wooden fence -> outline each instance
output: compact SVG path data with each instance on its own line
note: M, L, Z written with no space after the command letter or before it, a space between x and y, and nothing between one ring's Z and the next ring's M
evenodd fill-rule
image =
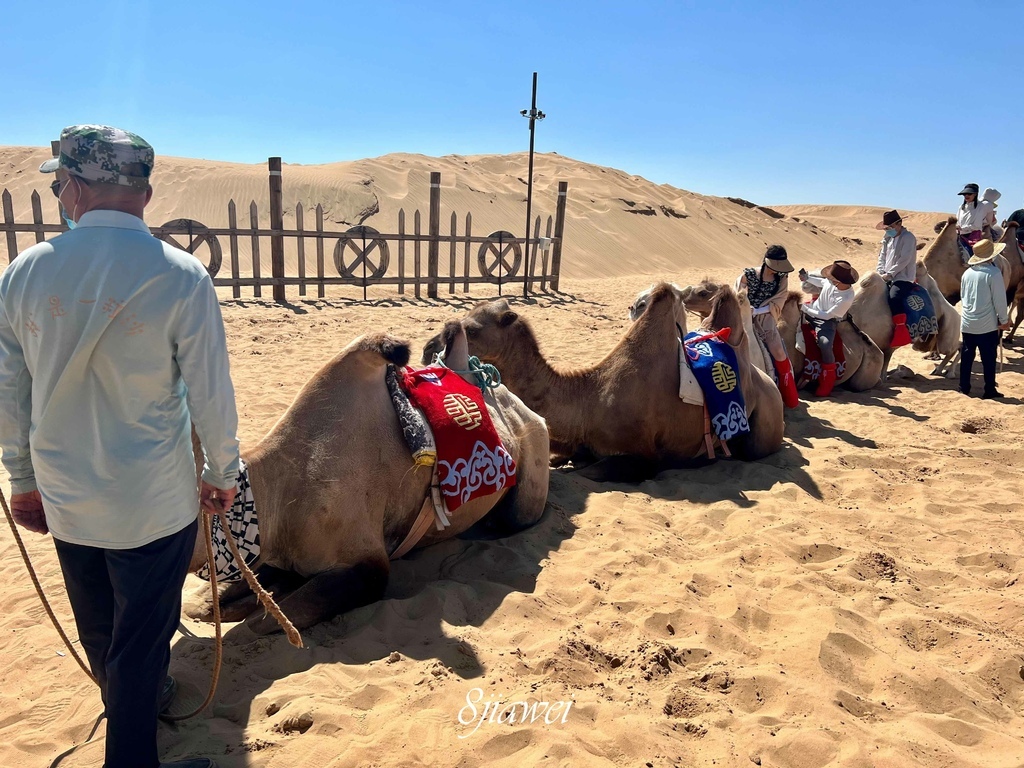
M274 301L286 302L286 286L297 286L299 296L307 296L307 289L315 286L318 298L324 297L326 285L362 286L365 301L369 285L396 286L400 295L411 289L418 299L424 289L428 297L437 298L439 289L469 291L473 284L497 284L499 296L505 286L521 286L524 296L533 291L558 290L568 182L559 182L555 215L542 224L540 215L533 219L530 238L518 237L506 229L475 237L472 214L466 213L459 232L460 217L452 212L447 233L441 233L441 173L430 173L429 213L425 227L419 209L410 218L400 209L395 232L387 233L362 224L342 231L325 230L323 205L314 208L312 227L307 227L305 210L300 202L295 207L295 229L284 229L281 158L268 159L270 199L269 226L263 227L256 201L249 204L248 223L240 225L234 199L227 204L227 227L210 227L192 219L178 219L150 229L154 235L204 260L216 286L231 287L233 298L241 298L242 288L251 288L254 297L262 297L262 287L271 286ZM2 194L3 217L0 232L5 232L9 262L18 255L18 233L33 233L37 242L68 229L64 223L44 224L41 201L37 190L31 194L32 222L16 222L11 194L5 189ZM264 276L260 253L269 244L271 276ZM221 276L225 254L221 238L226 238L229 276Z

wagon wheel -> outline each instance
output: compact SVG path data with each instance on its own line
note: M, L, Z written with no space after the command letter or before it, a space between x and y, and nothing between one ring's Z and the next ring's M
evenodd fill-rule
M362 279L362 275L355 274L365 264L367 271L366 280L378 279L384 276L389 264L389 251L386 240L380 237L377 230L368 226L357 226L349 229L338 241L334 250L334 260L337 271L344 278ZM354 252L355 258L350 265L345 262L345 253L349 248Z
M211 278L216 276L222 266L222 250L218 240L203 223L189 219L177 219L164 223L160 229L165 230L173 230L186 239L184 244L179 243L172 234L165 232L157 237L175 247L194 255L201 245L206 244L211 254L206 268Z
M487 242L481 244L478 254L478 265L480 274L494 282L503 279L514 276L520 268L522 261L522 253L521 246L512 233L505 231L498 231L489 235Z

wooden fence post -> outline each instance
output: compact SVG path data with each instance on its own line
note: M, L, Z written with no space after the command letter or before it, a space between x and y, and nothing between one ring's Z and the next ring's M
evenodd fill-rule
M12 228L8 229L6 234L9 263L14 261L18 254L17 234L13 227L15 220L13 208L12 198L8 190L4 189L2 195L2 207L4 218L4 223L11 225Z
M279 282L275 282L273 286L273 298L276 303L285 303L284 266L284 239L280 232L283 228L282 164L280 156L268 158L269 176L270 206L270 225L272 230L276 230L278 234L271 235L271 255L272 277Z
M438 297L437 281L438 277L439 244L440 208L440 172L431 172L430 177L429 218L428 226L430 238L428 248L428 297L434 299Z
M559 283L560 267L565 216L568 182L562 181L558 183L558 193L551 265L551 286L554 291L559 291Z

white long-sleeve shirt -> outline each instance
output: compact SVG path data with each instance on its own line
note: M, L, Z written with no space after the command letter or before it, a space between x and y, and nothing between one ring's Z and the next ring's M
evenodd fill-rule
M901 281L914 282L916 278L916 256L917 244L916 237L909 231L904 229L894 237L883 237L878 257L877 272L887 281Z
M802 311L809 316L822 320L843 318L847 313L854 300L854 288L840 290L830 281L817 272L808 273L807 281L821 288L817 298L808 305L802 305Z
M982 230L986 223L990 225L995 223L994 205L985 201L977 201L977 205L970 203L962 204L958 210L957 217L957 224L959 231L963 234Z
M134 548L179 531L196 519L198 508L189 419L194 421L206 453L205 481L224 489L234 485L238 469L237 418L222 319L214 287L203 265L195 258L154 238L140 218L116 211L91 211L82 216L76 229L24 251L0 277L0 445L15 494L39 489L50 533L65 542L116 549Z

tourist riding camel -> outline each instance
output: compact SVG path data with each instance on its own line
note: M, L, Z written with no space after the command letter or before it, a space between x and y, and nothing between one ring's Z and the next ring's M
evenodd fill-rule
M822 357L822 371L815 394L820 397L826 397L830 395L836 382L836 361L833 349L837 332L838 322L846 315L853 303L854 296L853 285L860 277L848 261L838 260L818 271L810 274L802 269L799 276L802 280L813 284L820 289L819 295L809 304L801 305L801 310L814 330L815 338Z
M760 269L746 268L737 280L737 292L745 290L752 314L754 331L769 351L776 370L779 389L786 407L791 408L798 406L799 400L793 371L786 346L779 333L777 324L788 294L788 275L795 270L785 249L782 245L771 245L766 250Z
M991 203L979 200L979 186L974 183L968 183L958 195L963 196L963 201L957 212L957 230L963 253L967 256L963 260L965 264L967 259L972 253L974 244L990 234L989 229L995 223L994 208Z
M956 219L950 216L946 221L935 226L938 236L927 248L923 260L930 273L949 302L955 305L960 301L961 278L966 268L958 243L956 231ZM1002 274L1007 290L1007 300L1012 299L1018 286L1024 279L1024 262L1019 258L1014 258L1013 248L1009 248L1007 253L996 254L994 262ZM1001 241L1011 246L1018 230L1008 219Z
M426 546L452 537L479 523L501 534L510 534L537 523L545 507L549 478L549 443L544 421L503 386L487 387L483 394L487 415L515 468L515 484L494 493L470 499L451 513L447 528L430 523L416 543L408 544L408 535L423 518L425 503L431 498L432 467L413 459L386 381L389 364L402 368L409 360L409 345L383 333L356 338L311 378L279 421L256 446L242 454L258 523L259 552L255 570L266 588L300 585L278 601L282 610L300 630L381 598L388 580L389 559L405 548ZM226 621L248 617L247 624L258 633L277 631L277 621L257 609L256 599L243 580L228 587L222 599ZM470 370L462 327L454 320L441 343L451 370ZM198 540L190 568L194 571L208 564L204 542ZM475 424L483 417L470 406L465 414ZM475 375L463 378L479 386Z
M838 323L838 336L842 341L845 359L841 367L837 364L837 383L854 391L865 391L877 385L880 379L883 365L883 354L870 338L847 317ZM789 353L791 366L797 381L814 381L811 369L804 352L797 342L798 336L802 331L802 315L800 307L806 297L798 291L789 291L777 324L781 336ZM720 284L705 280L700 283L682 289L682 295L687 311L707 318L711 300L721 288ZM635 306L642 306L646 292L638 295ZM756 352L750 352L752 356L757 359ZM957 344L959 344L959 333L957 329ZM742 291L739 295L742 304Z
M906 301L915 289L917 259L916 255L917 241L915 236L903 226L902 216L895 209L885 212L882 220L875 228L885 232L880 248L876 270L885 282L888 290L887 296L894 327L891 346L895 348L911 344L912 339L907 327L907 310Z

